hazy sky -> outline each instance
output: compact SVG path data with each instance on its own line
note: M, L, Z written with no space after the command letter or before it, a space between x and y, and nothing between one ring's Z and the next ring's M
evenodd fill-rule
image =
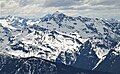
M120 0L0 0L0 14L1 12L0 16L15 15L19 16L40 17L48 13L52 13L56 11L59 11L64 13L68 15L75 16L81 15L82 16L97 17L112 18L112 17L115 18L119 18L120 20Z

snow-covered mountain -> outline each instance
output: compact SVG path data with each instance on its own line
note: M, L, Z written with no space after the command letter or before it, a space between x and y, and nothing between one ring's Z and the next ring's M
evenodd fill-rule
M120 56L119 52L120 32L120 23L118 20L112 19L94 18L89 18L80 16L76 17L71 17L59 12L56 12L52 14L47 14L47 15L39 19L31 19L23 18L15 16L11 16L0 18L0 53L4 53L21 58L37 57L43 59L53 62L67 65L75 67L80 68L91 70L96 70L105 72L104 71L104 70L98 69L98 68L102 66L101 63L104 67L104 62L105 62L109 55L114 53L115 56ZM114 73L114 69L113 71L111 66L111 70L105 70L105 71L106 72L110 72ZM120 72L119 71L118 69L116 73ZM117 67L117 65L114 66ZM112 61L114 60L109 60Z
M120 72L119 67L120 69L120 43L118 43L118 45L114 48L116 49L111 49L108 54L107 54L105 59L103 59L105 60L101 62L100 65L94 70L104 71L108 71L114 74L119 74Z

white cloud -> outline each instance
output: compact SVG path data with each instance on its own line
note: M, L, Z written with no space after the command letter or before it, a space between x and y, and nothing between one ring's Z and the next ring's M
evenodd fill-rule
M120 0L4 0L0 2L1 10L0 8L2 15L12 15L29 16L40 16L47 13L52 13L58 10L65 13L69 15L80 15L91 16L89 15L94 16L102 16L107 17L109 16L114 17L118 17L120 10Z

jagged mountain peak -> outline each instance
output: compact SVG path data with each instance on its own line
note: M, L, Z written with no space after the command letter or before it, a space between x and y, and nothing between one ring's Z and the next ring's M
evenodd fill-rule
M56 16L61 15L65 15L65 14L58 11L57 11L52 14L54 15L58 15Z
M67 17L65 14L61 13L58 11L57 11L52 14L48 14L46 15L42 18L40 19L43 21L49 21L53 19L56 23L58 23L62 22L62 20L66 17Z

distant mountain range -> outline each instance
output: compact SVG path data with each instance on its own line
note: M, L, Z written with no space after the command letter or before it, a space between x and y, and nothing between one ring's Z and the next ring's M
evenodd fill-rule
M83 16L74 17L68 16L64 14L57 11L58 12L56 12L52 14L48 14L45 16L41 18L37 19L30 19L14 16L9 16L1 18L0 19L0 73L5 74L8 72L11 74L43 74L50 74L57 74L61 72L62 73L67 73L66 71L72 72L72 70L76 72L71 74L82 74L82 72L86 74L93 74L97 72L97 74L105 74L109 73L114 74L119 74L120 72L119 67L120 69L120 21L113 19L94 18L82 17ZM41 66L43 65L36 65L44 62L43 69ZM12 69L13 66L17 66L13 68ZM60 66L55 66L58 65ZM38 69L40 70L35 70Z

